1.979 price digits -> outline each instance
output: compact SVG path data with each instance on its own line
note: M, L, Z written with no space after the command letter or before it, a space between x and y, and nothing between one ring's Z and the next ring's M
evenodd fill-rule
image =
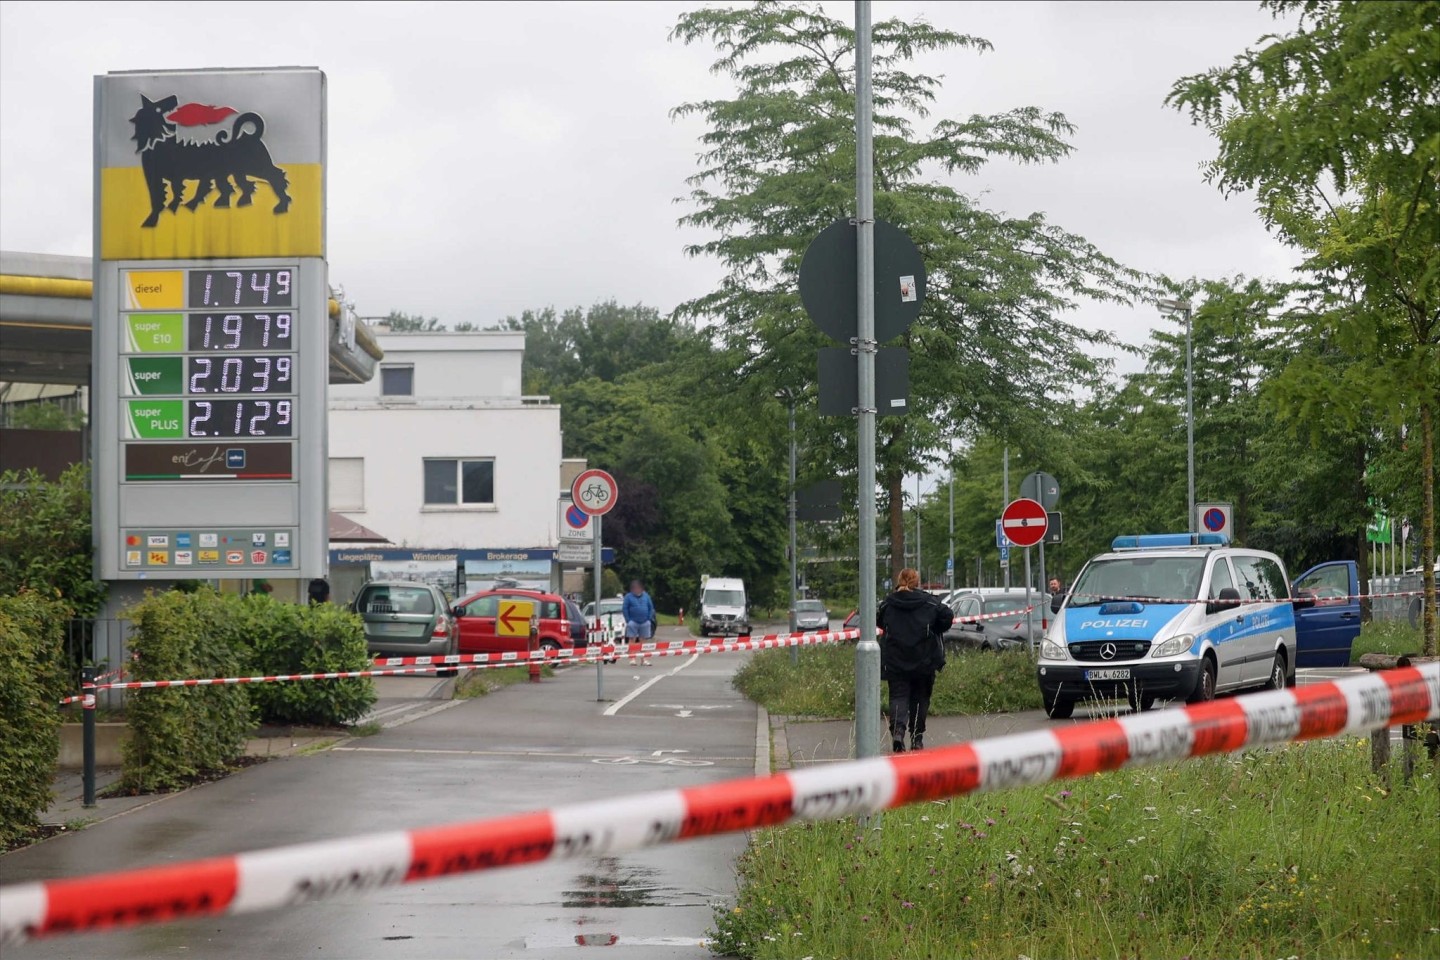
M292 433L292 400L269 400L248 399L244 400L191 400L189 406L187 437L291 437Z

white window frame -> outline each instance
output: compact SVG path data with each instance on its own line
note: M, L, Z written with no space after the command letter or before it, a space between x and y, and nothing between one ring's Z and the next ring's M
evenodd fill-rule
M496 458L479 456L427 456L422 459L422 511L493 511L497 509L495 499L496 471ZM455 464L455 484L456 498L455 502L435 503L428 501L428 492L426 488L426 470L429 464L434 462L449 462ZM463 495L464 480L462 470L465 463L489 463L491 467L491 500L487 502L465 502L460 499Z
M329 509L343 513L365 512L365 457L330 457L329 462L329 488L328 493ZM353 491L359 499L353 501L337 500L337 492L335 481L337 475L344 476L343 470L337 472L337 464L355 464L358 470L358 484L352 484L357 488ZM343 493L349 492L343 490L338 492Z
M380 395L382 399L413 399L415 395L415 363L381 363L379 373L379 379ZM410 391L406 393L390 393L386 391L385 375L387 371L398 371L400 370L408 370L410 374Z

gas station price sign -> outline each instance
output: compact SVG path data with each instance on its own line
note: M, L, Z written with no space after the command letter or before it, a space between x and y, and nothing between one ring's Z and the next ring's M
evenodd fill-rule
M96 76L94 190L96 225L91 405L96 576L101 581L323 577L328 567L327 403L331 346L340 342L330 315L326 238L326 78L316 67L127 71Z

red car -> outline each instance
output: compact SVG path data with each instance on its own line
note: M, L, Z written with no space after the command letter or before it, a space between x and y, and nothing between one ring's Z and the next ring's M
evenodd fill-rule
M466 653L521 652L528 649L528 637L500 636L496 630L500 603L504 600L521 600L533 603L538 617L539 646L558 650L573 650L575 646L570 605L559 595L521 589L505 588L477 592L457 602L453 609L459 628L459 652Z

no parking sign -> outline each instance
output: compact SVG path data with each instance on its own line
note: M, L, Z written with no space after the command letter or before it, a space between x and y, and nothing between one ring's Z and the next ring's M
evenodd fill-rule
M1233 503L1197 503L1196 508L1196 530L1203 533L1217 533L1233 538Z

